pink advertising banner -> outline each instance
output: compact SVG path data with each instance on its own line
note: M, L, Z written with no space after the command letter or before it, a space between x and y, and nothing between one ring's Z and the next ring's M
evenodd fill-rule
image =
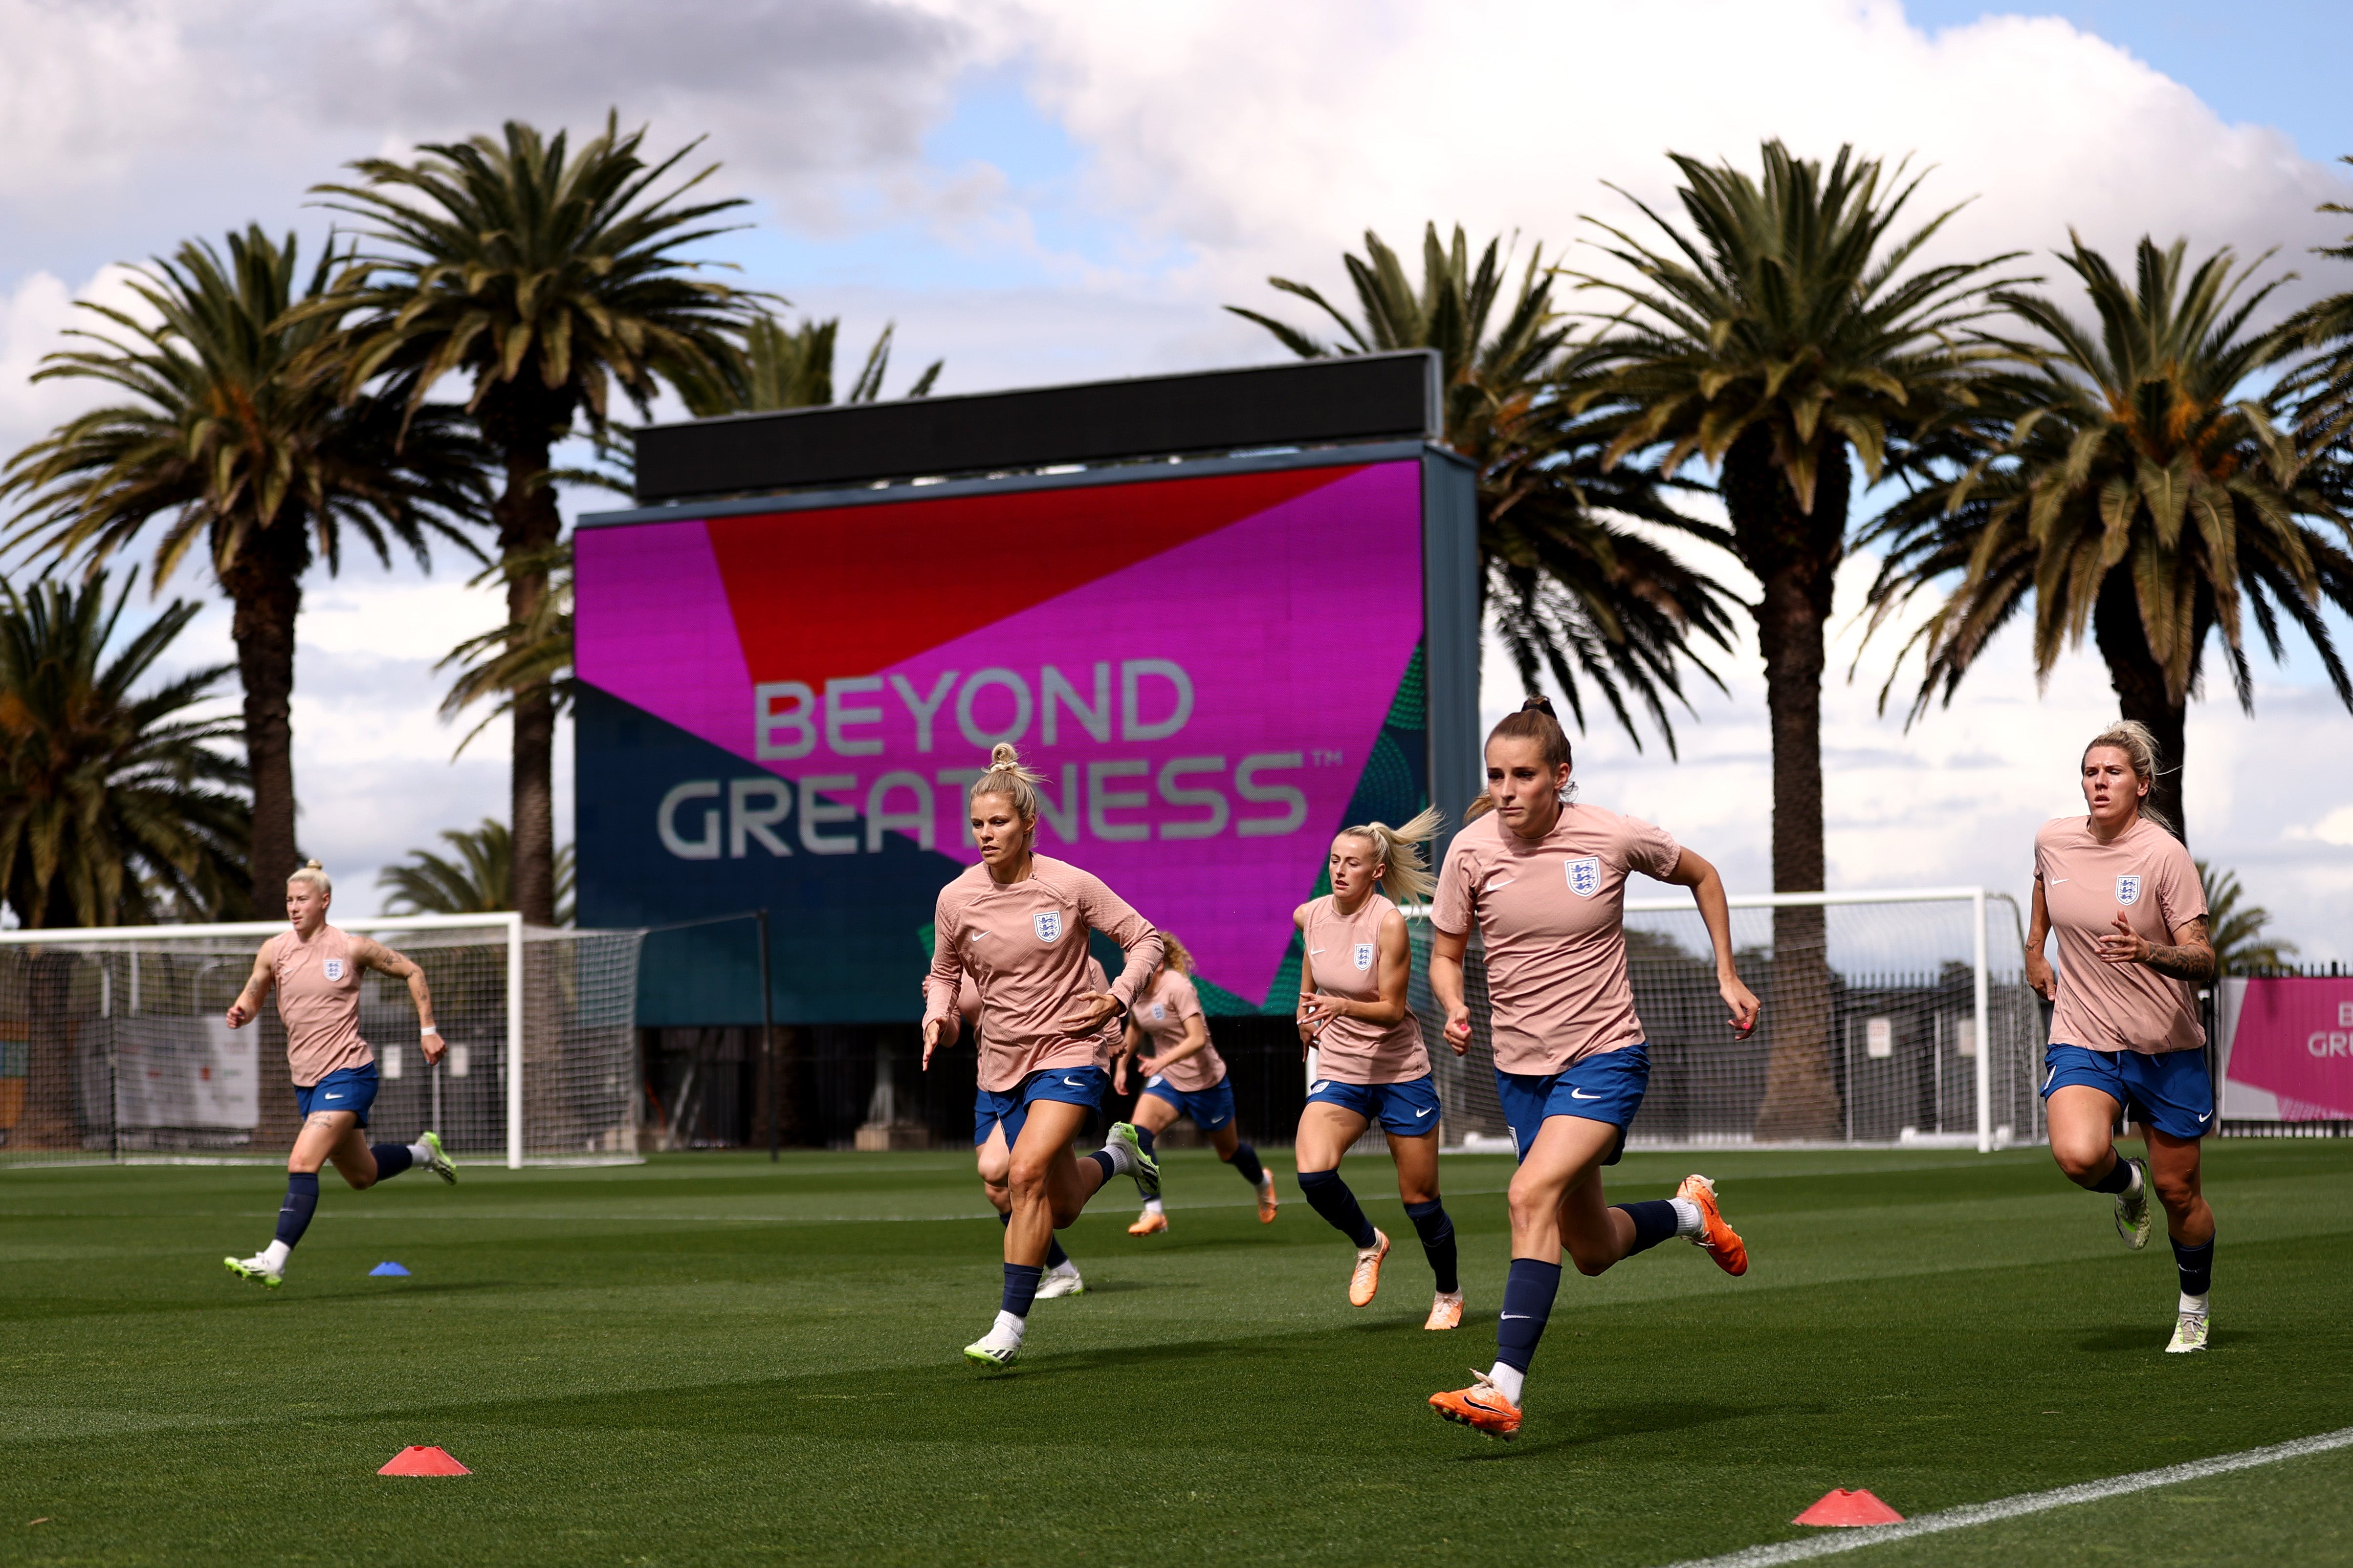
M2226 981L2225 1005L2235 1011L2225 1072L2223 1115L2234 1119L2300 1121L2353 1119L2353 978L2276 977Z

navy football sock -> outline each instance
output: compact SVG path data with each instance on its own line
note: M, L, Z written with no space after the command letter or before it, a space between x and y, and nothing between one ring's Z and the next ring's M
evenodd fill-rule
M1137 1125L1135 1129L1136 1140L1139 1146L1147 1156L1155 1155L1156 1133L1152 1130Z
M2130 1162L2121 1157L2116 1157L2109 1173L2092 1184L2089 1190L2107 1194L2121 1194L2128 1189L2131 1184L2133 1173Z
M1050 1269L1057 1268L1070 1260L1057 1237L1050 1235L1050 1245L1045 1267ZM1009 1226L1011 1215L1008 1213L1000 1213L1000 1223L1002 1226Z
M290 1247L299 1243L313 1215L319 1202L320 1182L317 1173L289 1173L287 1193L278 1217L275 1238Z
M1375 1227L1365 1215L1354 1194L1335 1171L1301 1173L1296 1178L1303 1194L1315 1211L1344 1234L1360 1249L1373 1247L1377 1240Z
M1563 1274L1560 1264L1515 1258L1512 1261L1497 1324L1498 1363L1525 1373L1544 1330Z
M414 1162L412 1152L406 1143L371 1145L371 1151L377 1166L377 1181L390 1180L410 1169Z
M1678 1217L1671 1200L1651 1200L1612 1205L1631 1218L1635 1230L1635 1237L1626 1255L1630 1257L1673 1237L1678 1230Z
M1006 1263L1004 1267L1004 1283L1000 1310L1024 1320L1031 1309L1043 1271L1039 1267Z
M2205 1297L2211 1289L2214 1247L2214 1239L2210 1237L2209 1243L2192 1248L2175 1241L2172 1246L2179 1278L2181 1294L2193 1297Z
M1254 1189L1262 1184L1264 1179L1263 1167L1252 1145L1246 1142L1239 1142L1229 1163Z
M1439 1293L1452 1294L1459 1290L1456 1242L1453 1227L1440 1200L1434 1199L1425 1204L1407 1204L1404 1210L1417 1229L1436 1279L1435 1288Z

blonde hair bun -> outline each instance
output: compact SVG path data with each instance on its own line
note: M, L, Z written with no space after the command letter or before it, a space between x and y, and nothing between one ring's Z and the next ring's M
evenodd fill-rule
M1017 747L1009 742L1000 742L993 747L991 754L991 769L1012 769L1019 766L1019 758Z

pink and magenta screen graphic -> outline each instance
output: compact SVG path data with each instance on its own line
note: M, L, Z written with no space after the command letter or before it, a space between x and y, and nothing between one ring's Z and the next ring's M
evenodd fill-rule
M1289 946L1291 910L1310 894L1423 635L1419 465L1399 461L606 526L577 535L577 673L586 684L703 742L729 764L689 768L618 831L641 835L673 878L757 865L781 881L905 845L934 853L941 880L976 858L965 821L965 790L997 742L1009 740L1046 779L1039 848L1087 868L1191 948L1205 979L1256 1002Z

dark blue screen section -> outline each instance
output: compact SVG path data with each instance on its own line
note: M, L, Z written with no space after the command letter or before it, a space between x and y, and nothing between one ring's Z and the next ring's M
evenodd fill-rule
M937 892L965 868L955 859L918 847L898 833L883 834L879 853L811 855L786 837L792 858L780 859L752 839L740 858L729 855L724 818L728 781L770 776L727 752L586 684L580 689L575 722L579 923L585 927L654 927L765 907L770 910L776 1018L780 1023L912 1022L922 1015L920 986L928 959L918 934L932 923ZM638 1024L648 1027L756 1024L760 1021L755 925L745 920L650 934L642 955ZM696 801L675 814L684 836L696 838L704 809L721 811L720 853L713 858L682 858L664 846L656 818L668 792L686 781L717 781L721 798Z

